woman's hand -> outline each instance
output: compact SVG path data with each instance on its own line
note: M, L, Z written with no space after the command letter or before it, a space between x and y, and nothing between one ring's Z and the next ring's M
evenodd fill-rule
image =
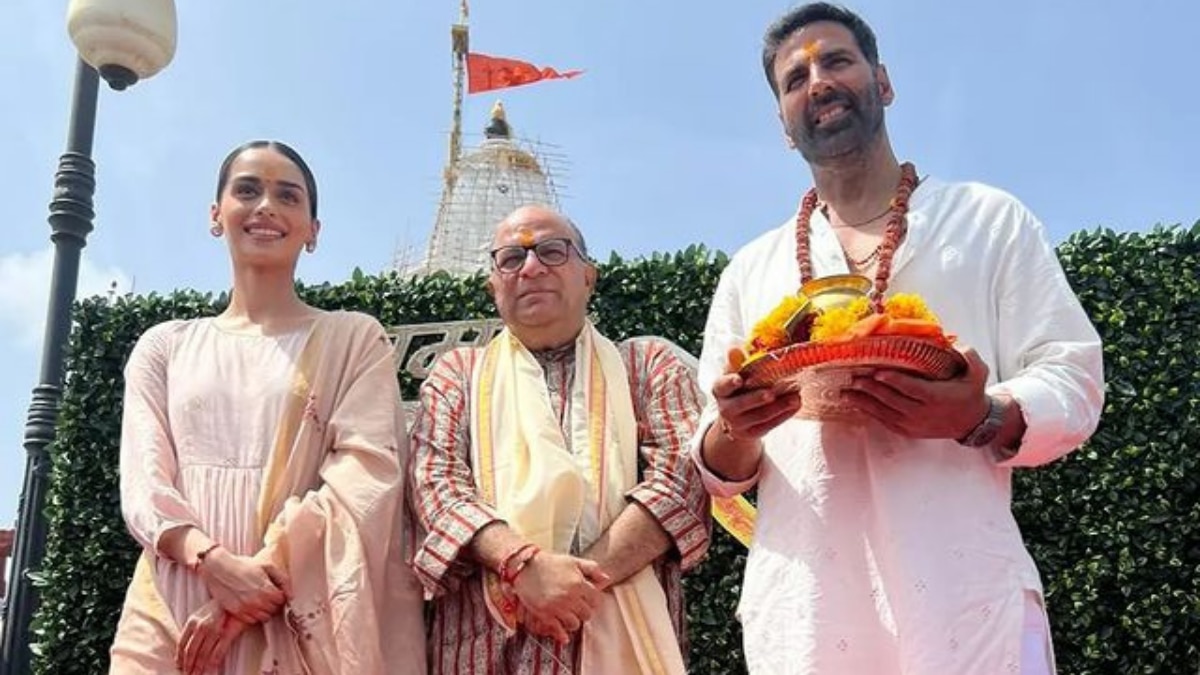
M210 593L224 611L245 624L259 623L267 620L279 610L287 600L290 593L290 582L285 572L265 558L240 556L231 553L222 547L217 547L207 554L198 568L198 572Z
M219 603L214 600L203 606L187 619L176 652L176 667L186 675L197 675L220 668L234 641L249 625L222 610Z

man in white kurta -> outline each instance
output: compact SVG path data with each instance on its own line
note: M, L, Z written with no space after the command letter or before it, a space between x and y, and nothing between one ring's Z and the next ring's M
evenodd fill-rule
M991 365L989 392L1011 394L1020 404L1028 427L1016 455L998 462L989 448L965 448L953 440L912 440L894 434L877 424L854 425L791 419L767 434L759 476L737 483L724 483L699 463L710 491L719 497L739 493L758 482L758 515L738 612L744 628L746 656L753 673L931 674L1006 673L1019 659L1027 599L1041 607L1041 584L1010 510L1012 469L1049 463L1077 446L1094 428L1102 402L1100 341L1072 292L1037 220L1011 196L978 184L947 184L927 177L913 194L908 236L895 255L892 289L921 294L946 327ZM726 349L743 343L753 324L796 286L794 223L790 220L736 253L720 280L708 319L698 379L706 391L724 370ZM818 277L849 271L828 223L818 212L812 218L813 264ZM699 428L707 428L716 420L716 405L707 407Z
M906 234L893 257L888 293L919 293L961 346L973 348L987 368L986 387L980 374L978 398L1003 403L1009 441L972 447L959 442L973 421L949 438L936 420L905 422L906 433L869 415L863 423L821 422L791 417L797 406L776 408L773 420L739 423L736 401L756 394L722 391L732 376L727 351L744 344L754 324L798 286L796 217L753 241L733 257L718 285L707 322L698 380L711 399L699 426L693 454L711 494L730 497L757 485L758 514L738 609L748 667L752 673L832 675L986 675L1053 672L1040 578L1010 511L1012 470L1051 462L1081 444L1095 428L1103 402L1101 342L1072 291L1037 219L1013 197L985 185L944 182L924 176L910 199ZM850 268L845 213L856 204L829 200L830 207L814 210L808 225L814 277L865 271ZM878 80L855 81L838 68L851 34L840 25L796 49L797 67L810 67L813 81L828 76L830 90L859 94ZM827 179L816 142L797 131L793 140L814 166L818 193ZM896 167L884 135L864 135L866 161ZM721 475L715 467L722 456L753 458L745 475ZM785 126L789 124L787 93L780 98ZM890 85L879 87L890 103Z

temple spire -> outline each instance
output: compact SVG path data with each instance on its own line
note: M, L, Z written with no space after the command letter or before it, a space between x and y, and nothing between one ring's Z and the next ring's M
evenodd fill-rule
M485 129L485 136L489 139L494 139L498 138L511 139L511 129L507 121L504 107L502 102L497 101L492 108L490 121L488 125Z

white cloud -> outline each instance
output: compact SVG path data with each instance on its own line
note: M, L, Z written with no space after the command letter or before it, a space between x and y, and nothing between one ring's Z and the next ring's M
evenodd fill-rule
M48 306L53 257L53 248L33 253L16 253L0 257L0 323L16 345L23 348L34 348L41 345ZM118 267L100 267L88 261L85 248L84 257L81 262L77 294L78 298L113 292L120 294L130 292L131 277Z

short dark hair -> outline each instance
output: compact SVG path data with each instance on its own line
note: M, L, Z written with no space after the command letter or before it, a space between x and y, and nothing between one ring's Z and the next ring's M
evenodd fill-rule
M283 142L270 140L252 140L237 147L228 154L220 166L217 184L216 198L218 203L228 181L231 167L233 163L240 155L249 150L265 148L273 150L283 155L293 163L301 173L307 190L310 204L310 216L315 220L317 216L318 195L316 181L313 173L305 161L297 151Z
M778 48L792 35L808 25L819 22L832 22L840 24L852 33L859 48L871 66L879 66L878 49L875 34L867 23L857 14L842 6L824 2L816 2L794 7L770 25L764 36L762 55L763 68L774 95L779 95L774 69Z

